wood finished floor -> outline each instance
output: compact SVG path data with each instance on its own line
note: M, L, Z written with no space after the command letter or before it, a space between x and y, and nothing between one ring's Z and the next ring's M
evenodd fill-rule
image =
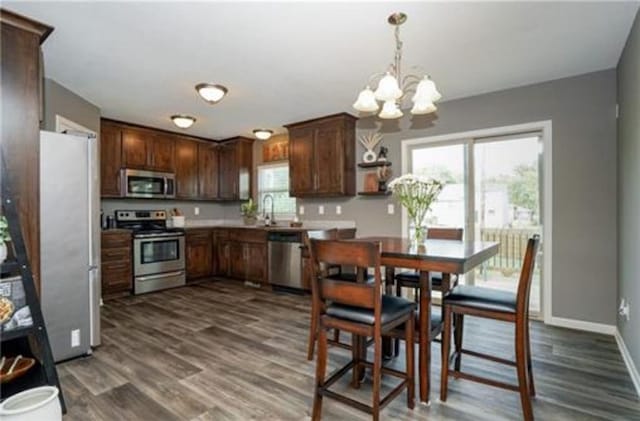
M240 282L214 281L142 296L122 298L105 303L102 313L103 343L91 356L57 365L68 408L65 420L299 420L308 419L312 401L315 363L305 359L309 317L309 297L281 294L244 287ZM537 420L640 420L640 404L613 337L549 327L535 322L532 327L534 373L538 395L533 403ZM440 372L439 344L434 344L432 406L417 405L413 411L406 409L404 394L394 400L382 413L382 419L487 420L521 420L518 394L460 380L450 380L448 401L444 404L438 400ZM470 319L465 324L465 346L513 359L512 336L507 324ZM465 356L462 367L478 374L492 375L501 380L515 381L515 370ZM367 420L370 416L325 397L323 420ZM333 387L366 402L370 399L370 383L366 381L360 391L349 389L347 378ZM329 370L346 362L349 356L344 350L331 348ZM384 391L394 386L396 379L384 377Z

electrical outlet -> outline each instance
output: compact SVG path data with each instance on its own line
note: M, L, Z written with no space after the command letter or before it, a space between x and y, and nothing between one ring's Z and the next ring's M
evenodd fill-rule
M299 206L299 212L298 210L299 215L303 215L305 214L305 210L304 206Z
M336 205L336 215L341 215L342 213L342 209L340 205Z
M630 304L627 300L623 298L621 301L618 311L619 315L625 318L628 322L630 319Z
M197 217L200 213L200 208L196 206L194 209L194 213Z
M319 216L320 215L324 215L325 210L324 205L320 205L318 209Z
M388 204L387 207L387 211L389 215L393 215L395 213L395 209L394 204Z
M71 347L76 347L80 346L80 330L78 329L76 329L71 331Z

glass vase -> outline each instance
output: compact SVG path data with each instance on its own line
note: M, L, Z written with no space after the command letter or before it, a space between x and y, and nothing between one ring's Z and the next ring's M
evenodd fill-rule
M426 238L427 240L427 231L428 231L427 227L419 224L414 223L414 234L412 240L412 246L417 249L421 249L425 248Z

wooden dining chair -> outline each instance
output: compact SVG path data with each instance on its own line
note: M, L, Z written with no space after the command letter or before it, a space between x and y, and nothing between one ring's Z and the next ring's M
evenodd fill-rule
M398 273L395 277L395 288L396 296L402 296L402 288L410 288L414 289L414 297L418 297L417 290L419 287L419 274L415 271L406 271ZM427 235L427 239L452 240L461 241L463 237L463 228L428 228ZM445 274L438 272L430 272L430 277L432 285L432 290L437 291L448 291L451 287L450 282L453 281L455 287L458 279L456 274Z
M404 340L413 344L415 303L394 296L382 295L382 285L380 263L380 242L318 240L311 239L311 248L317 273L322 274L320 266L332 264L356 266L358 282L350 282L328 278L321 275L313 279L317 293L314 298L316 301L315 308L320 309L315 391L312 420L320 420L323 397L327 396L364 411L370 413L375 421L379 420L380 411L406 388L407 392L407 406L413 409L415 402L414 367L413 347L406 347L406 371L402 372L382 366L382 337L387 335L397 327L404 324L405 328ZM338 329L353 334L353 343L359 338L373 337L374 349L374 357L373 362L366 361L366 354L355 350L350 362L325 379L328 341L327 333L328 329ZM365 367L373 368L373 378L372 405L368 405L330 390L329 387L352 369L354 386L359 387L361 379L360 374ZM382 373L400 378L402 382L385 397L380 398ZM365 274L370 267L373 271L374 283L364 282Z
M440 395L442 401L446 401L448 389L448 377L461 378L505 389L519 392L523 411L524 419L528 421L533 420L531 396L535 396L535 391L531 359L531 349L529 329L529 299L535 261L540 239L538 235L534 235L528 242L516 293L474 286L461 285L454 288L444 299L444 331L442 337L442 366ZM515 327L515 346L516 362L462 348L463 318L464 314L513 323ZM462 353L517 367L518 386L462 372L460 367ZM449 369L450 339L452 327L452 319L457 319L457 331L455 335L454 370Z
M419 282L420 274L416 271L405 271L395 275L395 293L397 297L402 297L402 288L412 288L414 291L414 298L417 302L419 295ZM458 283L458 275L438 272L430 272L429 275L433 291L445 292L450 290L452 280L454 287ZM464 230L461 228L429 228L427 232L427 239L462 241ZM435 334L431 337L435 338L439 333L439 329L444 318L443 310L440 316L436 315L432 315L432 330ZM399 355L400 347L400 341L394 341L394 355Z

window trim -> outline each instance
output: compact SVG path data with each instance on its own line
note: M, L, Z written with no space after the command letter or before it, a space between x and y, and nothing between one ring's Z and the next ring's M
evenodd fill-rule
M258 164L256 170L256 199L259 203L258 204L258 210L259 214L263 214L262 204L260 198L261 188L260 181L260 171L264 169L269 169L283 167L289 167L289 161L288 160L284 161L280 161ZM297 215L297 211L294 210L294 212L280 213L282 212L273 212L281 219L293 219ZM290 173L289 176L289 182L288 180L289 188L290 193ZM297 210L297 203L295 203L293 208ZM296 198L292 196L289 197L295 201L296 201Z

